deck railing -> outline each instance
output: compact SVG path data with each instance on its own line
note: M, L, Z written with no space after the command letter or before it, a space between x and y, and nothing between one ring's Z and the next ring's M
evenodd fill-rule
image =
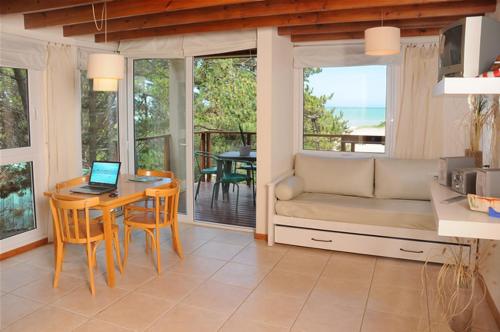
M198 151L216 154L220 153L224 151L217 151L217 147L214 147L213 141L223 139L226 141L226 146L225 151L236 150L241 146L241 135L239 131L224 131L220 130L214 131L206 130L204 131L195 131L195 147L198 146ZM385 145L385 136L365 135L352 135L330 134L304 134L304 138L321 138L326 139L333 144L340 144L340 152L355 152L356 144L370 144ZM256 147L256 132L243 132L246 144L251 145L254 150ZM205 168L213 166L211 163L211 159L207 157L204 157L199 159L201 168Z

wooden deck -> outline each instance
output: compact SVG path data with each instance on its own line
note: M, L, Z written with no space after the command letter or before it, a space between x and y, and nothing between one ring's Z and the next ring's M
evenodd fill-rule
M240 184L240 194L238 206L238 210L236 210L236 187L234 193L232 190L232 185L229 194L229 199L222 200L222 192L219 193L219 200L214 201L214 205L211 209L211 199L213 183L207 182L201 182L200 191L198 198L195 202L195 219L201 221L205 221L223 224L255 228L256 220L256 211L252 197L252 188L244 183ZM195 191L197 184L195 182Z

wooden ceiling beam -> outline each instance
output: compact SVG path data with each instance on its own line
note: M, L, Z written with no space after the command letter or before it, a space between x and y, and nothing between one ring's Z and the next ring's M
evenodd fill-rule
M66 8L75 6L88 5L94 3L100 3L105 1L103 0L96 0L92 1L86 0L46 0L42 1L38 0L2 0L0 3L0 14L6 14L23 13L39 11L43 11Z
M457 0L364 0L350 1L328 0L265 0L265 1L254 3L247 3L238 5L214 7L201 9L145 15L109 20L107 26L108 32L131 30L198 23L216 21L281 15L317 12L374 7L408 5L430 3L445 3ZM73 36L98 33L93 22L65 25L63 29L64 36Z
M380 26L381 22L377 19L376 21L345 23L322 24L314 25L279 27L278 32L279 35L307 35L333 33L339 33L359 31L363 31L371 27ZM453 16L449 17L437 17L418 19L396 20L392 20L384 21L384 25L398 27L403 29L416 28L422 28L443 27L463 17L464 16Z
M336 40L359 39L364 39L364 32L360 31L350 32L332 33L322 34L300 35L291 35L291 42L306 42L325 41ZM435 36L439 35L440 28L422 28L418 29L412 28L414 29L401 29L401 37L430 36Z
M378 21L381 16L381 10L385 20L398 20L419 18L481 15L487 12L496 11L496 0L480 0L478 1L461 1L446 3L402 6L387 8L371 8L363 9L330 11L326 12L271 16L258 18L250 18L181 25L175 26L133 30L108 33L107 40L112 41L184 34L206 32L222 31L242 29L250 29L269 26L292 26L337 23L359 22ZM105 42L104 33L95 35L95 42Z
M192 0L188 1L184 0L120 0L111 2L107 6L107 15L108 19L118 18L139 15L150 14L162 12L169 12L225 5L265 1L263 0ZM93 22L93 11L91 5L80 6L63 9L25 14L24 19L25 28L28 29L59 25L89 22ZM96 14L102 11L102 4L94 5Z

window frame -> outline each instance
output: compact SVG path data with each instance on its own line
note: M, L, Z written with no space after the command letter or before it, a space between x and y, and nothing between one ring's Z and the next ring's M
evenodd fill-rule
M303 124L304 107L303 103L304 99L304 89L303 68L294 68L294 142L294 153L299 153L320 156L340 158L386 158L392 156L392 139L394 120L394 112L397 102L395 99L396 93L395 86L396 75L397 71L394 64L386 64L386 124L385 147L384 153L368 152L350 152L334 151L308 150L303 148L303 139L304 131ZM362 66L365 64L360 64L356 66Z
M48 185L46 178L47 170L44 160L45 144L44 126L46 126L46 119L43 111L44 107L44 97L45 92L44 75L42 71L24 68L28 70L28 85L29 117L30 145L26 147L8 149L0 150L0 165L27 162L32 162L32 179L35 226L33 230L27 231L1 240L1 245L0 252L3 253L42 239L47 237L49 213L46 199L43 194L47 189Z

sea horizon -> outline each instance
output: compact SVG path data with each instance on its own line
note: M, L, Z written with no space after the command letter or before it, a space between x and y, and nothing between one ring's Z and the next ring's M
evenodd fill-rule
M386 110L386 106L327 106L328 110L332 111L334 110L337 115L341 111L343 115L343 119L347 120L350 128L369 127L377 126L384 122L385 122Z

